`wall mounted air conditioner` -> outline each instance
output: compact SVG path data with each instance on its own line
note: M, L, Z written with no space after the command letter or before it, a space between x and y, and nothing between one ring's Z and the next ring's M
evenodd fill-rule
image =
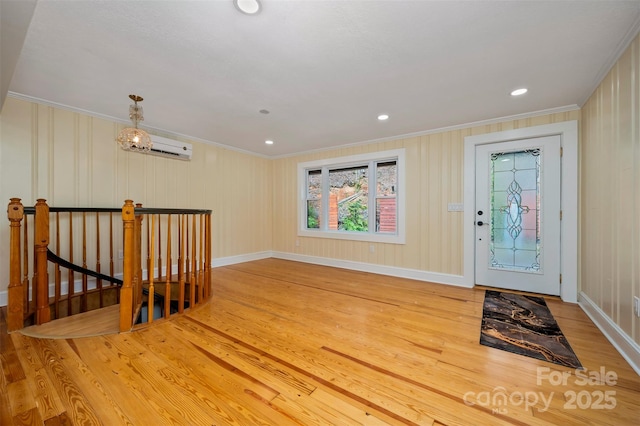
M183 160L191 160L192 156L192 146L191 144L174 140L154 135L151 135L152 143L153 144L151 149L150 154L155 155Z

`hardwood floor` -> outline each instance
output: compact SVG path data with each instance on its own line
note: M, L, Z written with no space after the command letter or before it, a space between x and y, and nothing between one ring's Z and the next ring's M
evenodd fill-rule
M207 425L503 425L541 425L558 424L637 425L640 418L640 378L577 306L549 298L548 305L586 370L590 385L574 370L479 345L479 337L484 290L453 287L273 259L268 259L214 269L212 301L171 320L159 321L131 333L57 340L32 338L16 333L7 336L4 318L0 318L1 369L0 380L0 424ZM594 374L607 373L606 381L597 382Z
M33 325L25 328L20 331L23 335L40 338L49 338L53 339L97 336L107 334L119 333L119 305L112 305L107 307L76 314L71 316L67 316L41 325Z

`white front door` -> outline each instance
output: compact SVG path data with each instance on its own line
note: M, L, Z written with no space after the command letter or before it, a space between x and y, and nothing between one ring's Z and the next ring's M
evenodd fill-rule
M561 211L560 200L561 178L560 135L542 137L481 145L475 146L476 156L475 242L476 246L475 268L476 284L501 288L555 295L560 295L560 275Z

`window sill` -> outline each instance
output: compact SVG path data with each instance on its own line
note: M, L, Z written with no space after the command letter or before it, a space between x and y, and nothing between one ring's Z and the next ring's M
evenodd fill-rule
M358 232L340 231L332 231L310 230L298 230L298 236L305 237L335 239L357 241L371 242L395 244L405 244L405 239L404 235L392 234L374 234Z

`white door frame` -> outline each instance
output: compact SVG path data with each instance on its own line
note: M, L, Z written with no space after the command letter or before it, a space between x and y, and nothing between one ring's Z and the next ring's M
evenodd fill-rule
M563 156L561 160L561 206L563 213L561 224L561 266L562 282L560 290L561 300L568 302L577 303L578 289L578 124L576 120L472 136L464 137L464 209L463 224L464 246L464 284L472 288L475 284L475 166L476 158L475 149L477 145L554 135L560 135Z

